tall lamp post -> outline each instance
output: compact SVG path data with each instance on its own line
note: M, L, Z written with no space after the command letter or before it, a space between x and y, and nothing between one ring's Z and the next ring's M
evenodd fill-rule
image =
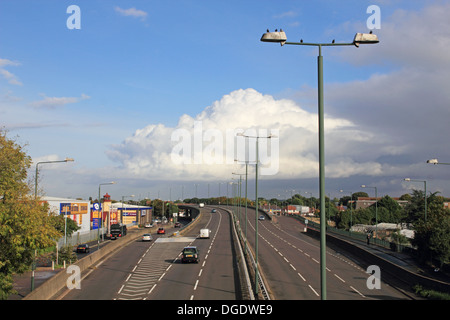
M424 180L416 180L408 178L405 178L404 181L413 182L423 182L424 184L424 209L425 213L424 217L426 223L427 220L427 192L426 181Z
M352 206L353 208L353 192L350 192L351 199L350 200L350 209L351 215L350 228L349 230L351 236L351 230L353 222L352 221L353 211ZM343 192L345 191L341 189L340 191L339 189L339 192ZM347 203L347 209L348 207L348 201Z
M376 220L375 225L375 235L376 233L375 242L376 240L378 235L377 232L378 219L377 214L377 204L378 200L377 191L377 187L373 187L364 185L361 185L361 188L373 188L375 191L375 216Z
M99 249L100 234L99 236L100 229L103 225L103 206L101 206L101 186L104 185L108 185L115 184L115 182L113 181L108 183L103 183L99 184L99 192L98 196L99 210L100 217L98 229L98 247ZM102 241L104 241L104 232L102 232ZM100 207L102 208L100 213Z
M42 164L53 163L69 162L73 162L75 160L72 158L67 158L66 156L65 160L51 161L46 161L38 162L36 163L35 178L35 199L37 198L37 194L38 176L38 165Z
M259 155L259 139L264 138L268 139L275 138L275 136L271 134L268 136L253 136L245 135L242 133L238 133L237 136L241 136L247 138L256 138L256 152L255 175L255 230L255 295L259 294L258 293L258 209L258 175Z
M354 38L353 42L349 43L335 43L334 39L331 43L307 43L302 40L299 42L287 42L286 33L280 29L280 32L270 32L264 33L260 40L263 42L270 42L279 43L282 45L295 45L314 46L319 48L318 63L318 106L319 128L319 167L320 201L320 230L321 238L320 242L321 289L321 299L326 301L326 226L325 203L325 171L324 148L324 120L323 87L323 66L322 47L327 46L354 46L359 47L360 44L371 44L378 43L379 41L377 36L371 33L357 33Z

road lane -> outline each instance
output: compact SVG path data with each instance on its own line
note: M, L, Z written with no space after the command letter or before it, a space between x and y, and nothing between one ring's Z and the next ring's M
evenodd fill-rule
M258 241L259 253L258 258L261 269L268 283L269 289L274 299L320 299L320 252L319 241L300 232L303 228L300 222L289 217L276 217L276 223L269 220L258 221L258 230L259 236ZM327 248L327 298L331 300L336 299L407 299L404 295L384 282L381 290L371 290L367 288L366 282L369 275L362 269L342 254ZM248 208L248 239L250 244L254 249L255 239L255 211Z
M233 267L234 260L230 230L230 219L229 215L226 211L218 209L215 213L208 213L210 220L203 227L211 230L211 235L209 239L197 239L190 244L198 247L200 254L200 261L198 264L192 263L186 264L182 264L179 257L173 262L171 271L163 278L148 298L152 300L166 299L175 300L231 300L236 299L237 293L236 286L237 280L237 276Z
M90 271L88 275L84 275L81 282L81 289L67 290L58 298L68 300L139 300L143 299L160 300L176 300L203 299L234 300L238 294L235 284L239 283L234 266L235 260L231 239L230 218L229 214L223 210L219 210L215 213L211 213L211 208L204 208L200 220L182 237L173 237L153 235L154 241L148 242L143 242L139 239L131 243ZM200 263L182 264L180 260L180 254L183 248L188 245L196 245L200 251ZM207 228L212 231L210 239L197 239L200 228ZM169 229L168 234L178 229Z

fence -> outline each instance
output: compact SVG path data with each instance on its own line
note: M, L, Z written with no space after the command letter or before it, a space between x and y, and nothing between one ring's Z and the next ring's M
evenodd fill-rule
M67 246L75 246L79 244L88 243L88 242L97 240L100 234L100 237L105 234L106 234L107 230L105 226L99 230L97 229L88 231L80 232L76 232L71 235L72 236L67 236L66 240L65 241L65 237L60 238L57 243L59 248L63 247L66 242ZM125 226L130 227L135 225L135 223L132 223Z

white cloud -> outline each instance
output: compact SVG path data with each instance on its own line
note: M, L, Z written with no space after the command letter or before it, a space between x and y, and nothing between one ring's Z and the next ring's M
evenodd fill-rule
M147 16L147 12L140 10L137 9L133 7L128 9L123 9L117 6L113 9L115 9L115 11L124 16L130 16L136 18L140 18L143 20L145 20Z
M254 143L255 139L249 139L246 146L244 138L235 138L236 132L243 132L248 135L266 135L272 132L278 132L278 140L260 139L260 155L267 151L267 156L260 156L261 169L271 167L276 160L278 168L275 175L270 175L269 179L309 178L318 176L317 114L307 112L291 100L283 99L277 100L269 95L264 95L253 89L240 89L224 96L195 117L183 115L174 129L161 124L148 126L135 132L133 136L126 139L122 144L113 146L108 155L111 159L121 163L120 169L136 177L151 179L184 180L230 179L232 172L241 169L242 165L234 164L234 159L244 160L247 147L251 150L246 160L254 161L255 148ZM353 159L349 160L350 154L355 157L363 157L358 150L366 151L365 145L379 146L380 140L370 141L371 134L364 132L347 119L325 116L326 140L333 141L327 147L327 153L333 156L326 161L330 169L330 177L346 177L357 174L380 175L381 165L369 160L360 163ZM173 153L184 155L187 149L187 161L174 161ZM180 148L180 143L187 143L190 148ZM274 152L277 142L279 153ZM180 136L186 137L184 141Z
M450 115L450 93L447 86L450 81L450 56L445 53L450 51L450 31L446 14L450 9L450 3L440 5L434 4L426 7L419 12L408 12L400 9L382 22L380 30L376 30L380 40L380 44L363 46L355 50L346 50L339 53L341 58L362 68L366 65L378 64L396 66L391 71L372 75L369 79L341 83L327 84L327 110L337 117L346 117L354 123L364 127L371 132L377 132L376 136L391 140L392 144L400 147L382 146L393 155L409 157L411 163L425 161L432 155L438 153L450 158L446 138L450 133L448 122Z
M85 100L91 98L83 93L80 97L47 97L43 94L44 98L43 100L31 102L30 105L36 108L42 108L53 109L59 107L61 107L67 104L76 103L82 100Z
M0 75L11 84L16 85L22 85L22 84L14 74L4 69L5 66L16 66L20 65L20 63L12 61L8 59L1 59L0 57Z

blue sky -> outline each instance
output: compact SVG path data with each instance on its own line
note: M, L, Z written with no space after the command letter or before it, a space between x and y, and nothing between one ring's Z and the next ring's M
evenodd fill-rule
M279 46L258 41L266 29L284 28L289 41L332 42L351 42L356 32L367 32L368 6L376 3L381 9L381 29L373 31L380 37L380 45L360 47L324 48L326 113L331 127L327 141L327 192L333 194L343 188L358 191L361 184L377 184L381 194L400 195L417 186L401 182L403 177L429 179L429 190L450 194L444 166L428 166L423 162L435 156L450 163L450 153L446 145L448 95L444 93L450 65L442 53L449 49L448 23L443 12L450 7L446 1L225 1L22 1L2 0L0 7L0 124L22 143L34 161L74 158L75 163L45 166L39 183L44 193L51 196L95 197L99 183L114 180L118 182L109 192L118 198L124 194L169 197L168 190L191 189L195 183L200 184L204 197L207 184L217 186L231 179L231 172L243 169L238 165L223 165L218 168L201 165L177 166L170 159L173 143L171 134L182 128L192 128L194 121L202 121L204 129L259 128L280 130L280 166L278 174L261 178L267 196L283 197L287 189L318 194L316 135L312 129L316 124L317 50L310 47ZM69 30L65 24L70 15L65 10L74 3L80 7L81 30ZM284 111L294 103L294 118Z

